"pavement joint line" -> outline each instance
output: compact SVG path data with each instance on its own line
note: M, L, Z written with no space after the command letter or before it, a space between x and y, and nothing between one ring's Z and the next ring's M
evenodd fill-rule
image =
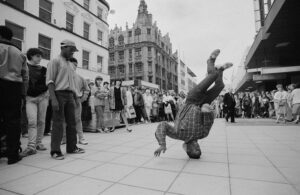
M252 143L256 146L257 149L261 151L264 155L265 157L278 172L287 182L287 184L288 184L297 192L298 192L299 195L300 193L300 192L292 183L280 170L268 157L263 150L260 149L257 145L252 139L253 138L249 138L250 137L246 134ZM264 134L266 135L265 132Z
M182 173L184 169L187 165L190 160L189 158L188 161L187 159L184 165L180 171L178 172L177 173L177 174L171 183L168 187L166 191L165 190L164 194L168 193L171 188L175 182Z
M19 195L25 195L20 193L19 193L9 190L5 189L0 187L0 189L5 191L13 193Z
M117 184L122 180L128 176L132 173L139 169L139 168L143 168L141 167L146 164L155 158L153 157L151 158L147 161L141 165L139 166L138 166L126 175L124 176L108 188L103 191L99 193L99 195L107 190L116 184Z
M229 148L228 143L228 137L227 126L225 126L225 121L223 121L224 126L224 130L226 139L226 143L227 159L228 174L229 186L229 194L232 195L232 186L231 181L230 166L229 155L228 146Z

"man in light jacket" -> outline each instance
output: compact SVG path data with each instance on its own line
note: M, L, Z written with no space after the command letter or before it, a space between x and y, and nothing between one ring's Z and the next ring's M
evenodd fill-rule
M6 135L7 150L5 155L8 159L7 164L14 164L22 159L19 153L20 144L21 124L21 104L22 100L26 95L26 87L28 83L29 76L28 75L28 68L26 62L26 57L21 53L20 49L13 45L11 41L13 36L13 32L9 28L5 26L0 26L0 94L0 133ZM0 143L0 146L4 143Z

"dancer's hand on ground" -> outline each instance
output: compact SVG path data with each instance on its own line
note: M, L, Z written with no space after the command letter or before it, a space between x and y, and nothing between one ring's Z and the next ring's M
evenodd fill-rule
M160 146L154 153L155 156L157 156L155 157L160 156L161 152L166 153L164 152L168 149L164 146Z

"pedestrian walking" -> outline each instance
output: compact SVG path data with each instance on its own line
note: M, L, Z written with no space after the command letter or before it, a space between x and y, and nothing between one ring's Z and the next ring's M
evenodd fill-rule
M230 117L231 123L235 123L235 107L236 103L232 89L229 89L227 93L224 96L224 107L226 111L226 116L225 118L228 123L229 116Z
M110 94L109 92L110 102L110 108L114 113L115 117L116 115L120 115L121 116L124 123L125 123L126 129L129 133L130 132L133 130L129 128L128 122L125 114L125 110L124 110L127 106L126 92L121 86L122 82L121 80L117 80L114 87L110 88ZM115 126L113 126L111 130L112 133L115 129Z

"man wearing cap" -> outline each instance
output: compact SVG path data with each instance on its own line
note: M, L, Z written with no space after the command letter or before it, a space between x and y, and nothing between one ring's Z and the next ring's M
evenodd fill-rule
M48 63L46 79L46 83L48 86L51 102L52 100L53 118L53 124L51 138L51 151L50 153L53 158L59 160L63 160L64 156L61 151L60 146L62 140L64 127L66 122L67 153L84 153L84 150L76 146L77 140L76 131L76 127L75 112L76 104L80 103L76 96L76 77L73 65L69 60L73 55L74 52L78 51L76 47L74 42L69 40L65 40L61 42L61 52L59 56L53 59Z
M155 133L155 136L160 146L154 153L155 156L159 156L161 152L165 152L167 148L166 147L166 136L176 139L184 141L183 147L189 157L195 159L199 159L201 155L200 147L197 141L200 139L207 137L212 126L214 121L214 114L209 105L213 100L217 97L224 87L223 78L223 71L228 68L232 66L232 63L226 63L222 66L218 67L215 67L215 61L220 52L217 48L211 55L207 62L207 69L208 73L207 77L203 79L201 83L200 83L190 91L186 99L186 101L180 109L176 117L175 123L174 127L165 122L159 124ZM215 83L211 89L208 89L212 83Z

